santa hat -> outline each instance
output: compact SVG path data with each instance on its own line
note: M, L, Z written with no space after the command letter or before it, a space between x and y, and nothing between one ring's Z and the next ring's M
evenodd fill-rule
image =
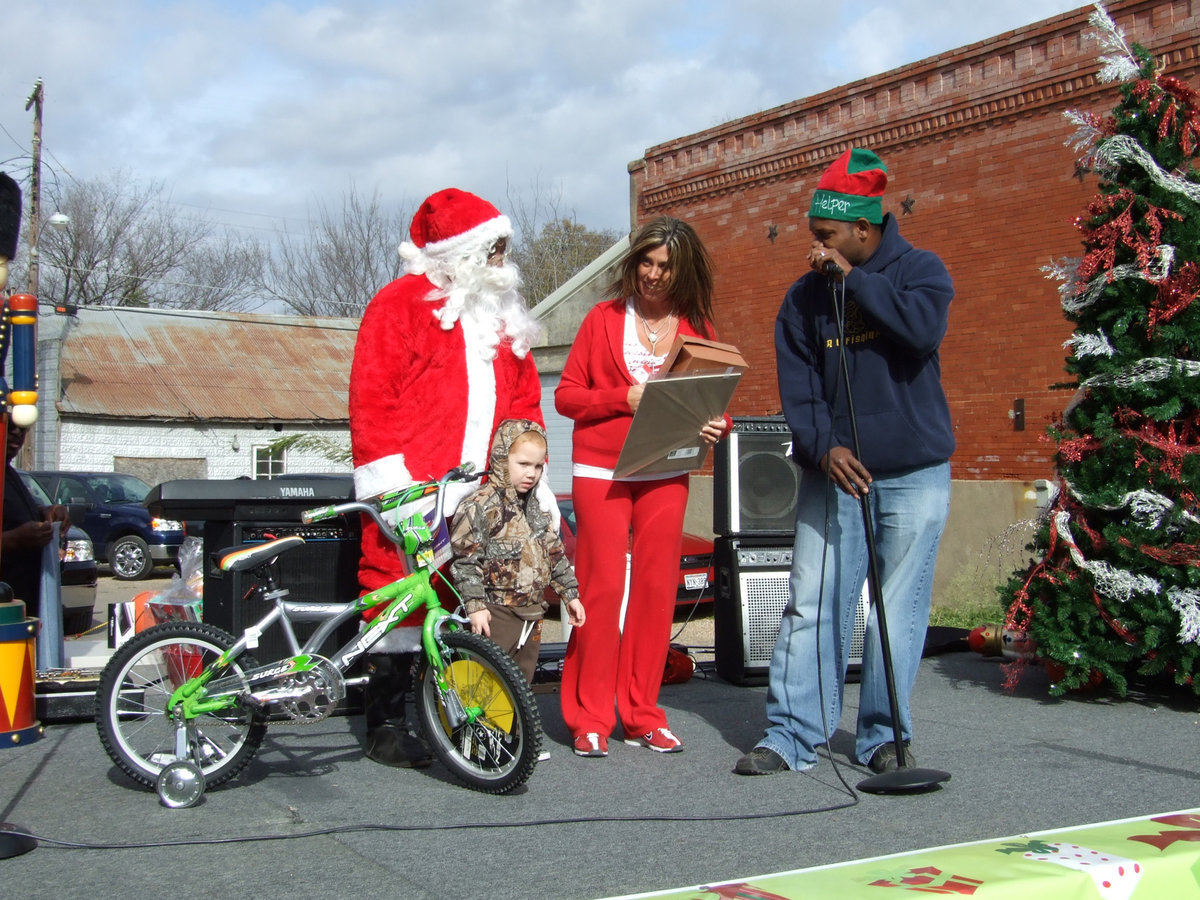
M477 254L485 259L492 246L500 239L511 237L513 232L510 220L490 203L471 193L454 188L447 188L428 197L414 215L410 228L410 242L401 243L399 250L409 272L419 275L430 270L430 262L441 268L451 260Z
M15 258L21 217L21 192L16 182L6 174L0 171L0 256L10 260Z
M882 224L883 218L881 198L887 183L887 168L875 153L866 149L854 148L842 154L823 174L817 184L810 208L809 217L852 222L862 218L873 224Z

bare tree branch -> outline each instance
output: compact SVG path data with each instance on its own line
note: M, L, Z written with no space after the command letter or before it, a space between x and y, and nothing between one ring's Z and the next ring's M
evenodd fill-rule
M255 241L236 237L229 232L215 237L211 223L200 217L179 215L164 196L162 184L140 185L126 173L118 172L105 181L75 182L57 198L57 210L70 217L70 226L63 232L46 229L39 239L41 298L83 306L95 305L220 310L246 309L259 275L264 251Z
M388 213L384 210L377 192L363 198L352 184L349 193L343 196L341 210L334 210L322 204L317 206L315 221L306 235L280 234L280 243L265 270L261 287L265 292L286 304L298 314L357 317L380 288L400 276L402 269L397 247L407 233L413 205L406 203Z

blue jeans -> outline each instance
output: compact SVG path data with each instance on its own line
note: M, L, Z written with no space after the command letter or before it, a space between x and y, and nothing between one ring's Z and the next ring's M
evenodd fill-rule
M804 470L800 481L789 598L771 660L766 711L769 725L759 744L776 752L796 771L816 764L816 750L839 725L856 610L869 564L861 502L843 492L820 471ZM930 608L933 573L939 542L949 509L950 465L941 463L892 476L875 477L868 494L903 740L913 737L909 698L921 659ZM879 745L895 740L875 613L872 608L865 633L855 754L864 765Z

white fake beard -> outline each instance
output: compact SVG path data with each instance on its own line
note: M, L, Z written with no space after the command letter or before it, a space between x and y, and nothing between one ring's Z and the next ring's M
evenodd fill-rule
M437 295L446 297L444 305L435 312L443 329L450 330L461 317L479 327L468 330L482 338L476 347L485 360L495 359L497 345L506 337L511 340L514 354L520 358L526 356L540 332L539 324L530 314L518 290L521 275L515 264L507 262L500 266L486 265L469 258L460 260L453 270L429 274L430 279L441 288Z

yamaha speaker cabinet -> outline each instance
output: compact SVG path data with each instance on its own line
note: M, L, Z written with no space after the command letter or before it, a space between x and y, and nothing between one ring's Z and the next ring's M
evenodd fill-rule
M788 457L792 435L782 416L772 417L734 417L730 435L714 447L714 533L728 536L770 536L790 538L794 531L794 516L799 483L799 470Z
M792 557L791 544L755 539L718 537L715 542L714 565L716 580L714 595L714 643L716 672L725 680L737 685L762 685L767 681L771 656L779 633L781 618L789 599L789 580ZM853 680L861 668L863 645L870 600L864 586L856 614L849 661L848 680Z
M361 523L358 513L324 523L302 524L300 515L307 509L354 499L353 479L349 474L284 476L269 480L175 480L156 485L147 496L146 504L153 514L188 520L189 531L203 522L204 548L204 620L236 635L268 612L264 604L246 600L254 579L249 572L223 572L214 563L214 554L224 548L260 543L272 538L298 534L307 544L280 555L277 568L279 585L289 589L291 600L351 601L359 594L357 570L360 557ZM272 627L261 638L255 656L263 662L291 654L280 628ZM334 639L341 645L350 640L359 628L354 618L339 629ZM301 642L314 632L316 623L297 623L296 632Z
M212 553L226 547L258 544L276 537L295 535L302 537L306 543L281 555L276 566L279 585L288 589L292 600L340 602L349 602L359 595L358 574L361 534L360 518L354 514L326 523L306 525L295 522L243 521L206 523L205 554L209 562L205 575L204 620L237 635L247 626L257 621L269 611L270 605L262 601L249 601L246 596L256 581L249 572L221 572L212 565ZM260 637L259 649L251 651L261 662L291 655L282 631L277 624ZM323 648L326 653L349 641L358 630L359 619L353 618L339 628L332 643ZM296 636L301 643L315 631L316 623L295 624Z

